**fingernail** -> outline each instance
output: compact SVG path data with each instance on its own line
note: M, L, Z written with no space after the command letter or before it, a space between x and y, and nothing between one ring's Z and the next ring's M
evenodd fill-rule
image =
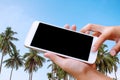
M116 52L115 50L111 50L110 53L112 56L115 56Z
M48 53L46 53L43 55L47 58L49 58L49 57Z
M87 31L86 30L85 34L89 34L91 32Z

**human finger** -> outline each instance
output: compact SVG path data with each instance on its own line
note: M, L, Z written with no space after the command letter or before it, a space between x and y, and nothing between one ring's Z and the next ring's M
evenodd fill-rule
M101 34L98 38L97 40L94 44L92 48L92 51L95 52L98 50L98 49L104 42L107 38L108 34Z
M99 37L101 34L100 32L93 32L92 35L95 36Z
M110 53L113 57L114 56L120 51L120 39L115 46L111 49Z
M67 23L66 25L65 23L64 28L69 29L70 29L70 27Z
M86 31L85 34L90 34L90 31Z
M71 29L74 31L76 31L76 25L72 25Z
M84 32L88 31L101 32L103 31L103 27L99 26L101 25L92 24L88 24L80 30L81 32L86 33Z

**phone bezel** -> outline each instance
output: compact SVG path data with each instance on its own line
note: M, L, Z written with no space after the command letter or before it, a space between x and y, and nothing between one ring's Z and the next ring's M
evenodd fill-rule
M35 34L35 33L40 23L48 24L49 23L41 22L41 21L35 21L35 22L34 21L27 35L26 39L25 39L25 42L24 45L25 45L25 47L31 48L39 51L42 51L42 52L50 52L61 56L68 57L68 58L72 58L76 60L82 61L87 63L93 64L95 61L97 57L97 53L99 51L93 52L90 50L89 57L88 57L88 61L82 59L74 58L75 57L67 56L67 55L65 55L51 51L39 48L30 45L32 41ZM92 36L93 37L92 47L96 40L97 40L97 37ZM80 33L80 34L83 34L88 36L91 36L92 35L85 34L80 32L73 31L73 32ZM49 24L50 25L54 26L54 27L57 27L55 25ZM64 28L61 28L61 29L64 29ZM72 31L71 29L70 31ZM68 29L65 29L68 30ZM59 27L60 28L60 27Z

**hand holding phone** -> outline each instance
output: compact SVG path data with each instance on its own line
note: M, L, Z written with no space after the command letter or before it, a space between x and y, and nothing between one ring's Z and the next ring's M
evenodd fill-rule
M48 51L64 57L71 58L85 62L90 63L91 63L91 64L95 62L97 56L97 52L91 52L91 48L94 43L97 39L97 38L90 35L84 34L85 33L80 33L73 31L61 28L57 26L56 26L46 23L38 21L34 21L36 22L33 22L32 27L31 27L27 37L26 36L25 45L27 47L41 51L47 52Z

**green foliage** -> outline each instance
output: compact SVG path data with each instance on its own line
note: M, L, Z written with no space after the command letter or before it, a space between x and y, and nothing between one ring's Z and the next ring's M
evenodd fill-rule
M1 71L2 66L3 58L6 54L12 55L13 53L13 51L16 47L13 42L14 41L18 41L18 39L13 36L18 33L16 32L15 32L10 28L12 27L7 27L5 31L0 34L0 50L2 53L1 61L0 66L0 73Z
M52 75L51 76L52 80L55 80L57 78L59 80L64 79L68 73L64 71L64 70L54 63L52 63L48 66L49 67L47 68L52 67L52 72L48 74ZM50 61L50 60L49 59L49 61ZM49 78L49 75L48 76Z
M108 51L109 50L105 48L107 48L107 45L104 44L99 48L98 55L96 62L96 66L99 71L105 74L110 73L114 72L112 71L117 71L117 64L119 63L119 59L118 56L111 56Z
M0 45L2 41L2 36L1 38L2 35L0 33ZM1 44L0 46L0 52L1 50Z
M34 71L36 71L43 66L43 62L45 62L45 58L44 58L40 56L38 51L30 49L31 50L22 57L21 55L20 57L19 50L16 49L16 45L12 42L14 41L18 41L18 39L13 36L18 33L16 32L15 32L10 28L12 27L7 27L5 31L0 34L0 50L2 53L2 55L0 67L0 71L1 73L2 63L6 64L5 65L5 67L10 68L12 69L11 72L10 76L10 80L11 80L13 69L19 69L19 67L23 66L23 64L25 65L25 71L28 71L29 73L29 79L32 80L32 76ZM3 61L3 57L8 54L9 56L9 58ZM22 62L26 62L24 63Z
M23 58L20 56L19 51L20 50L16 51L18 50L13 50L13 52L11 56L10 54L10 58L4 61L3 63L5 63L5 67L10 68L15 68L17 71L18 68L23 66Z
M106 49L107 47L108 46L104 44L99 48L98 55L97 59L95 63L98 71L99 71L105 74L114 72L115 71L116 73L117 69L117 64L119 64L119 60L118 56L111 56L109 53L108 49ZM64 79L67 74L65 71L55 64L53 63L51 64L47 67L52 67L52 71L50 75L52 75L52 80L55 80L56 77L59 79L57 80ZM53 72L57 73L56 74L55 78L54 76L54 73Z
M33 71L37 72L36 71L43 66L43 62L45 62L45 59L43 57L39 56L37 51L30 49L31 50L27 53L24 53L26 54L22 57L25 59L25 71L29 71L27 72L32 73Z
M4 33L3 31L1 34L1 39L0 43L2 54L5 55L8 53L11 53L12 49L16 47L13 43L13 41L18 41L18 39L13 36L18 33L13 31L12 31L11 27L7 27Z
M52 73L47 73L48 79L51 80L52 76Z
M20 51L16 49L16 45L12 42L14 41L18 41L18 39L13 36L18 33L16 32L15 32L10 28L12 27L7 27L5 31L0 34L0 50L2 53L2 55L0 67L0 73L1 71L2 63L6 63L5 64L5 67L15 69L17 70L19 67L23 66L23 60L24 62L25 60L24 66L25 64L25 71L28 71L29 72L29 76L31 76L30 78L31 78L30 80L32 80L32 75L32 73L37 71L37 70L43 66L43 62L45 62L45 59L39 55L39 52L35 50L30 49L30 51L23 56L23 58L20 56L19 52ZM109 53L108 48L107 50L107 45L104 44L99 48L98 55L97 59L95 63L98 71L99 71L105 74L110 73L112 73L114 70L116 73L118 66L117 68L117 64L119 64L120 63L119 60L118 56L111 56ZM53 63L48 66L48 67L52 67L52 72L47 74L49 79L50 80L56 80L56 77L59 80L64 79L65 79L65 78L67 74L65 71L55 64ZM3 62L3 57L8 54L9 54L10 58L6 60ZM22 59L24 58L24 60Z
M33 80L32 79L33 72L35 72L40 68L43 66L43 62L45 62L45 58L42 57L38 55L40 53L38 51L31 49L30 48L28 53L24 53L26 54L22 57L25 59L25 64L24 62L25 67L25 71L28 71L29 75L29 80Z

